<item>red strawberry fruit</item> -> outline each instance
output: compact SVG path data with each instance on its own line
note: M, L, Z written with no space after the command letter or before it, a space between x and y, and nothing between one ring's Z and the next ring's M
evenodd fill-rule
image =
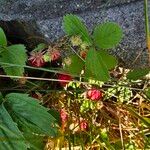
M92 100L95 101L101 100L103 95L101 91L97 89L92 89L88 90L86 94L87 98Z
M60 81L59 82L61 86L65 87L69 82L66 82L66 81L71 81L72 79L72 77L70 75L60 74L59 73L58 78ZM67 80L65 81L63 81L63 80ZM61 81L61 80L62 80L62 81Z
M50 52L50 55L51 61L55 61L59 59L61 55L59 51L58 50L54 50Z
M86 58L87 52L88 51L83 50L81 52L80 50L80 55L84 60Z
M88 122L84 120L83 119L80 123L80 127L81 131L84 131L88 129Z
M67 121L68 117L68 115L65 109L64 108L60 110L60 114L61 122L64 123Z

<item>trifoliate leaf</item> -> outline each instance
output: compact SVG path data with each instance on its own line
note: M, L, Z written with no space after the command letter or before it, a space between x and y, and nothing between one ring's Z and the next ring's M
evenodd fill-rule
M40 129L38 129L38 127L36 125L32 124L26 120L24 118L13 115L12 117L17 123L21 130L28 146L30 149L35 150L39 150L44 149L45 144L44 143L45 135L44 137L45 133L43 136L43 131L42 133Z
M26 141L28 144L30 148L29 150L44 150L45 144L45 137L37 135L33 133L25 131L24 133L24 137L25 137L27 141Z
M121 40L123 35L122 30L118 24L112 22L108 22L106 23L105 23L101 25L99 25L95 28L93 36L94 38L95 43L99 48L106 49L112 48L118 45Z
M7 46L7 40L4 32L2 28L0 26L0 46Z
M138 69L140 68L136 69L135 69L131 71L127 74L127 78L131 80L136 80L140 79L145 76L150 72L150 68L144 68Z
M0 107L0 139L1 137L0 145L0 149L3 150L17 150L18 148L22 150L27 150L27 147L23 136L21 132L18 128L15 122L14 122L9 114L5 108L3 104L1 104Z
M65 59L64 64L65 62L65 68L64 66L65 71L66 71L71 74L75 75L79 75L84 68L83 69L85 62L84 64L83 60L80 59L82 58L80 58L76 55L71 55L70 57Z
M98 52L98 53L102 59L103 63L107 66L108 70L110 70L116 67L117 63L117 59L113 56L108 53L107 51L102 50Z
M38 127L34 124L30 122L22 117L15 114L11 114L11 115L13 119L18 125L20 127L21 131L25 132L24 129L28 130L29 131L38 135L40 134L45 135L43 131L44 130L40 130L42 129Z
M86 42L89 43L91 43L91 39L87 29L85 25L83 23L76 15L69 14L65 16L64 16L63 20L63 24L64 30L65 31L67 35L72 36L78 35L81 36L81 39Z
M13 45L8 47L1 53L0 54L1 55L0 60L0 66L1 64L4 70L7 75L20 76L22 76L24 72L24 67L27 59L26 50L24 45L19 44L17 45ZM20 66L15 66L18 65Z
M107 66L103 63L103 60L99 54L96 50L91 48L88 52L87 55L85 65L85 76L89 78L92 78L96 80L103 81L108 81L110 77L109 74Z
M57 130L57 128L55 126L55 118L47 112L49 110L42 106L41 106L37 100L33 98L28 96L27 94L11 93L6 96L7 101L6 101L9 106L13 112L14 112L16 116L21 117L35 125L39 128L47 135L52 136L56 136Z

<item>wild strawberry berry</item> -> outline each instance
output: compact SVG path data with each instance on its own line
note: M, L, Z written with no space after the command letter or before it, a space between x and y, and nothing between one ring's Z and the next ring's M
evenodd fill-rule
M81 43L80 47L82 50L86 50L89 46L90 45L86 42L82 42L82 45Z
M60 112L60 114L61 122L64 123L67 121L68 117L68 115L65 109L61 109Z
M50 52L50 55L51 61L55 61L59 59L61 56L60 52L58 50L54 50Z
M80 127L81 131L84 131L88 129L88 122L84 120L83 119L80 123Z
M61 86L65 87L69 82L66 82L66 81L71 81L72 79L72 77L70 75L60 74L59 73L58 78L60 81L59 82ZM65 81L63 81L63 80L67 80ZM62 80L62 81L61 81L61 80Z
M82 41L80 36L72 36L70 40L73 47L74 46L78 46L82 44Z
M64 59L64 63L66 66L70 66L72 62L71 58L69 57L68 57Z
M28 60L29 60L29 64L34 67L40 67L44 66L46 62L45 62L43 57L43 53L41 51L39 52L31 52L30 56Z
M91 89L89 90L88 90L86 94L87 98L93 100L93 101L97 101L102 99L102 92L100 90L96 89Z
M83 50L81 52L80 50L80 55L84 60L86 58L87 52L88 51Z

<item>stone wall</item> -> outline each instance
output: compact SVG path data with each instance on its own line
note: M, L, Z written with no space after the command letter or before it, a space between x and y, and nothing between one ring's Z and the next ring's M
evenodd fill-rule
M28 45L31 45L31 47L40 42L51 42L55 40L64 35L62 27L62 17L67 13L71 13L79 15L87 25L91 32L96 24L101 23L105 21L114 21L118 23L123 28L124 32L124 38L118 48L113 50L112 52L124 61L127 66L132 67L143 66L147 66L147 59L145 39L144 15L143 0L4 0L0 2L1 6L0 9L0 24L5 30L10 37L10 38L14 36L16 37ZM134 62L135 58L138 61Z

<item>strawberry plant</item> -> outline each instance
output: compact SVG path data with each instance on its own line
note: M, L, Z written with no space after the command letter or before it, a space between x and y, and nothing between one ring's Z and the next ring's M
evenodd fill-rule
M77 16L73 15L67 15L64 17L64 21L63 23L64 29L67 35L69 35L71 39L71 43L73 47L75 46L79 47L79 54L77 55L70 56L70 63L68 64L64 62L65 63L65 67L64 67L67 72L72 74L79 75L84 65L85 67L85 72L84 77L102 81L106 81L110 80L110 71L116 67L117 65L117 59L113 56L109 54L107 50L113 48L118 45L121 40L123 36L123 34L122 30L119 25L113 22L107 22L100 25L96 26L94 30L93 35L90 35L85 25L84 24ZM130 71L128 76L126 76L130 79L134 79L136 77L132 77L135 76L137 77L135 79L140 78L144 76L149 73L150 69L148 68L143 68L145 69L132 70Z
M112 48L116 48L123 36L123 32L120 26L113 22L106 22L96 26L91 34L80 18L75 15L70 14L63 17L63 26L67 36L55 43L49 46L40 43L34 50L29 53L28 58L24 45L16 45L8 46L5 34L1 28L0 33L0 64L8 77L15 78L20 80L12 80L14 85L11 89L12 93L7 89L0 94L0 104L1 121L0 130L3 140L0 144L0 149L47 149L61 149L65 148L72 149L124 149L150 149L149 137L150 129L149 131L150 123L149 115L150 105L149 101L150 95L149 82L145 76L150 72L149 68L137 69L127 69L120 67L116 58L109 53ZM14 92L17 89L19 93Z
M44 136L50 136L55 137L57 134L56 120L55 119L52 115L48 113L48 109L47 109L40 105L38 101L34 98L30 97L26 94L14 93L9 93L11 94L7 94L4 98L1 94L0 116L1 123L0 126L0 132L1 136L0 149L5 149L14 150L18 149L27 150L28 148L33 149L39 149L36 144L36 143L39 139L39 141L41 145L43 140L44 141Z
M63 71L66 72L66 78L57 78L64 82L63 87L65 91L59 92L65 95L64 99L60 99L58 104L61 109L60 113L61 119L61 132L62 134L55 143L57 143L55 148L57 147L61 148L65 147L83 149L128 149L149 148L149 129L150 123L149 117L147 117L138 112L138 107L143 108L143 113L147 115L147 108L149 111L149 103L148 98L149 94L149 84L143 77L148 74L150 70L149 68L129 70L118 67L117 60L114 56L110 55L107 50L114 48L119 44L123 35L120 26L115 23L111 22L104 23L96 27L92 35L88 31L83 22L75 15L66 15L63 20L64 30L68 36L67 49L73 51L74 55L72 53L63 60ZM136 106L133 104L139 102L140 100L148 105L146 109L140 105ZM133 132L135 125L139 130ZM142 128L148 129L148 133L144 132ZM138 139L142 139L140 143L137 143ZM144 80L138 82L139 78ZM54 140L49 139L51 143ZM134 132L136 136L132 136ZM143 135L139 134L143 131ZM138 88L143 86L143 89ZM140 98L141 95L144 98Z
M0 134L1 136L0 149L4 150L6 149L11 150L22 149L20 150L35 149L43 149L45 144L42 144L47 136L53 137L57 136L56 119L49 113L47 108L43 107L38 101L38 100L31 97L27 94L15 93L3 94L5 93L0 93ZM13 76L23 76L24 72L24 68L27 60L27 56L25 46L21 44L8 46L6 37L4 31L0 27L0 64L6 74L14 79ZM41 61L35 57L33 60L33 55L30 60L34 66L39 67L41 65Z
M115 23L111 22L107 22L97 26L94 30L94 31L93 35L90 35L86 27L83 23L77 16L73 15L66 15L64 18L64 24L63 22L64 29L67 35L71 36L71 40L72 46L80 46L81 54L83 50L87 52L86 56L84 56L85 60L82 59L78 57L80 54L75 56L70 56L70 64L65 64L65 68L69 73L80 74L82 69L83 69L83 65L85 65L85 78L92 78L98 80L104 81L108 81L110 78L109 71L114 68L117 64L117 61L115 57L109 55L107 51L108 49L113 48L119 44L123 35L121 28ZM76 60L79 63L75 63ZM81 55L83 58L82 54Z
M0 28L0 64L3 68L6 74L9 75L18 76L22 76L24 72L24 67L26 63L27 58L26 49L24 45L20 44L8 46L6 37L4 32L2 28ZM11 68L10 66L11 64Z

